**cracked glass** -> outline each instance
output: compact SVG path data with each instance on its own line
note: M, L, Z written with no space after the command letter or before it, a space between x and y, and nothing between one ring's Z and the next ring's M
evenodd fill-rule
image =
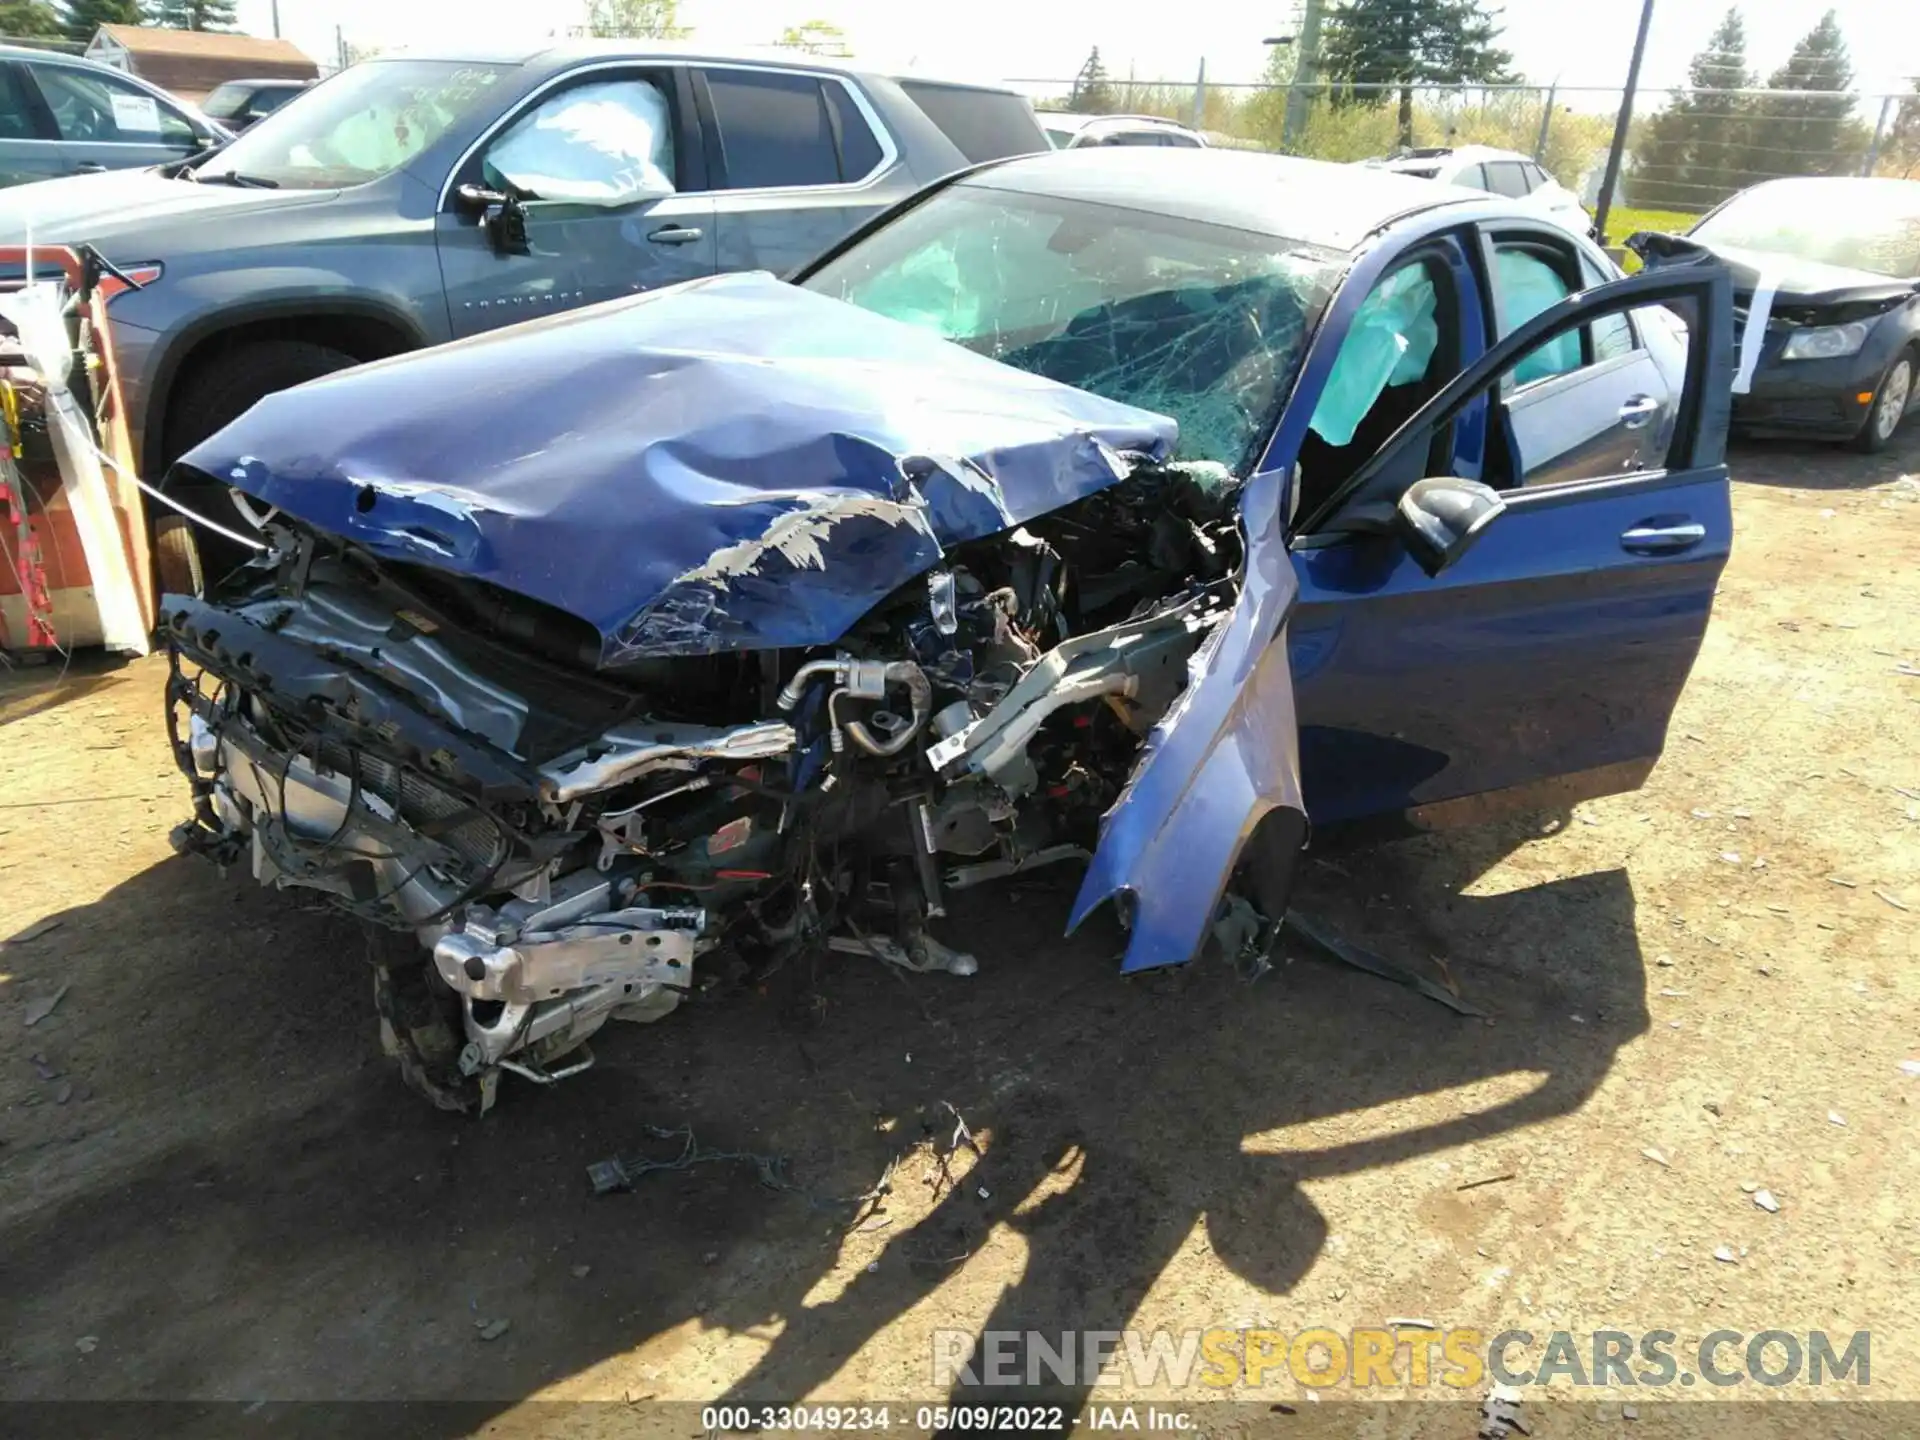
M1341 252L1301 242L1119 207L958 185L926 202L814 273L807 287L941 335L1008 365L1175 418L1180 428L1179 459L1216 461L1244 474L1294 380L1304 348L1345 261Z

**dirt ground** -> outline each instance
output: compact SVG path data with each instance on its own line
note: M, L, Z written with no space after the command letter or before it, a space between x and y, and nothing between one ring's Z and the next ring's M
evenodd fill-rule
M1220 962L1123 982L1111 922L1059 939L1071 885L979 893L956 925L982 973L906 981L870 962L838 956L731 1002L602 1033L593 1072L549 1091L511 1082L484 1122L438 1115L402 1090L377 1051L365 936L355 922L169 851L167 830L187 809L160 727L161 661L22 671L0 682L0 1146L0 1399L472 1399L489 1434L553 1429L526 1401L587 1398L934 1399L933 1328L1358 1327L1401 1316L1481 1329L1677 1331L1872 1331L1871 1399L1920 1401L1919 1154L1920 1052L1920 680L1898 669L1920 662L1920 503L1892 482L1920 468L1920 435L1877 461L1817 447L1736 450L1736 550L1661 765L1644 791L1498 829L1401 842L1309 865L1299 904L1351 937L1418 964L1433 955L1495 1020L1464 1020L1410 991L1305 957L1249 984ZM689 1126L706 1147L784 1156L795 1191L767 1189L744 1162L645 1175L630 1193L595 1197L585 1167L611 1154L674 1154L646 1128ZM1620 1394L1552 1392L1524 1402L1564 1423L1618 1424ZM891 1194L855 1228L832 1200L869 1190L897 1155ZM1429 1423L1400 1409L1387 1433L1473 1434L1477 1411ZM954 1108L981 1142L942 1166ZM1299 1410L1310 1397L1289 1379L1258 1396ZM59 993L59 1007L29 1028L29 1007Z

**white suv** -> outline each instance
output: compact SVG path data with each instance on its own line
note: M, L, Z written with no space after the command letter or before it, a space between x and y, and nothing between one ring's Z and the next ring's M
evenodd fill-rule
M1482 146L1463 146L1405 150L1388 157L1363 162L1371 166L1524 200L1584 232L1590 227L1591 219L1576 194L1559 183L1528 155Z
M1199 133L1175 122L1157 116L1084 114L1060 112L1038 112L1037 117L1055 149L1079 148L1097 146L1139 146L1185 148L1206 148L1207 142Z

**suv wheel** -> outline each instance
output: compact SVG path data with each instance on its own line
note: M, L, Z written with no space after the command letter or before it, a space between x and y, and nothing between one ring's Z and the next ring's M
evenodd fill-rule
M262 397L355 365L356 358L340 350L305 341L275 340L241 344L199 366L181 384L170 407L165 438L169 455L178 457L238 418ZM216 534L184 523L169 526L155 520L156 565L165 587L190 578L198 594L207 583L216 584L248 557L247 548ZM166 492L219 525L246 533L253 528L233 504L226 486L171 487Z

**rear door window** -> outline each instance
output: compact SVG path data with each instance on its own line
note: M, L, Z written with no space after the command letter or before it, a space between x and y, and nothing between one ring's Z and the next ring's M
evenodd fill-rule
M1026 99L1006 92L902 80L899 86L971 164L1046 151L1051 147ZM1075 131L1055 131L1058 146L1071 145Z
M704 73L724 158L725 189L832 185L865 177L862 172L846 173L835 134L837 117L824 92L840 87L809 74L711 69ZM836 112L843 131L858 114L856 106ZM865 137L869 171L878 148L869 130ZM850 153L862 147L857 131L849 142Z
M1487 187L1494 193L1514 198L1522 198L1530 193L1531 185L1521 162L1496 160L1483 163L1487 176Z
M1506 335L1572 293L1572 288L1553 263L1534 247L1503 245L1496 250L1495 287L1498 296L1501 334ZM1568 331L1534 350L1513 366L1511 382L1516 387L1579 369L1583 362L1580 330Z

